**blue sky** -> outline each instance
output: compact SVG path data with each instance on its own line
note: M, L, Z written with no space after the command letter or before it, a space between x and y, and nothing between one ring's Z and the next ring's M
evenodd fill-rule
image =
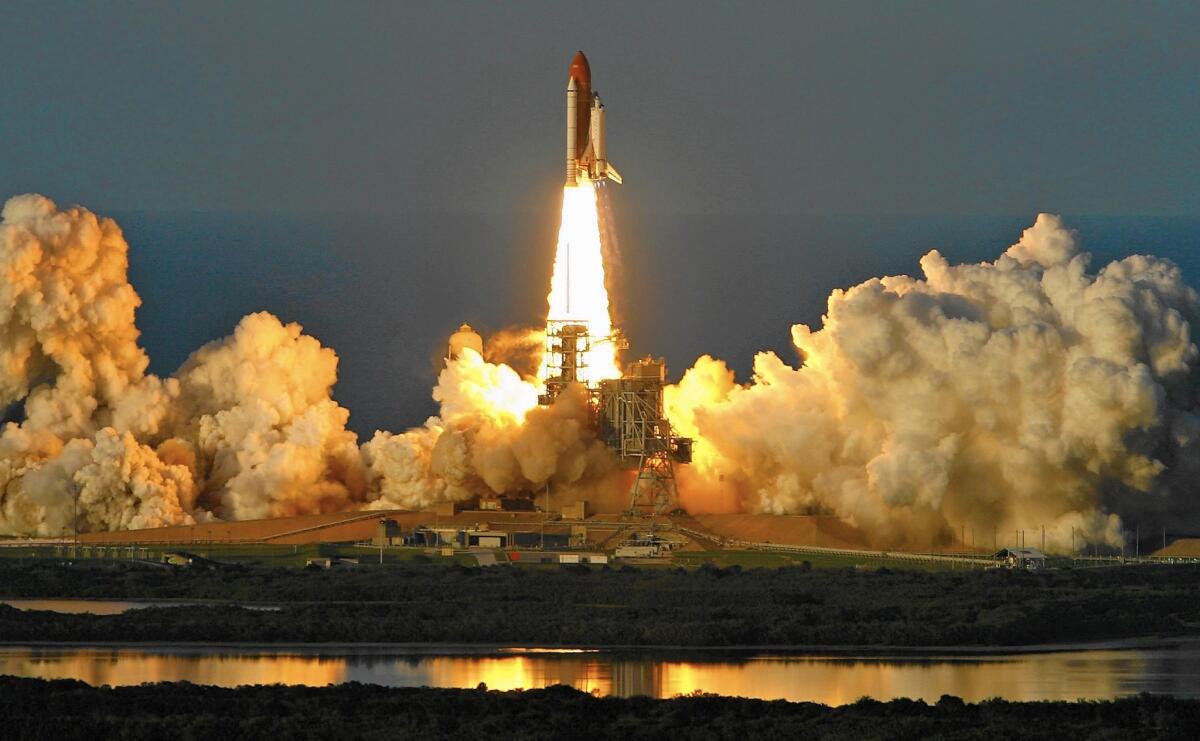
M586 50L608 108L610 154L627 178L632 206L652 213L955 214L1032 213L1036 209L1111 214L1196 214L1200 203L1200 3L1094 2L429 3L302 2L106 3L6 2L0 10L0 64L6 72L0 131L0 190L35 191L102 210L422 213L531 211L554 194L561 178L562 98L567 65L577 47Z

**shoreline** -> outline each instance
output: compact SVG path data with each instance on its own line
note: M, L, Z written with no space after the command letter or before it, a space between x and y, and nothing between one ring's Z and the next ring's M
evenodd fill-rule
M113 641L74 642L56 641L0 641L0 650L22 648L165 650L183 653L214 653L223 649L247 653L275 654L293 652L313 655L371 653L376 655L443 656L505 656L600 654L604 655L643 654L666 656L713 656L732 654L743 657L850 658L883 658L918 659L1014 656L1110 650L1119 651L1179 648L1192 643L1200 643L1200 635L1148 636L1101 641L1003 646L960 645L956 646L784 645L690 646L655 645L516 645L508 643L421 643L287 642L273 643L251 642Z

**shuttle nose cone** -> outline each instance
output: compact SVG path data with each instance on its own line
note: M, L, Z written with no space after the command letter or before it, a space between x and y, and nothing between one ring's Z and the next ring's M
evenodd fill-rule
M590 86L590 67L587 59L583 52L579 50L572 61L569 70L569 78L578 80L581 87L585 86Z

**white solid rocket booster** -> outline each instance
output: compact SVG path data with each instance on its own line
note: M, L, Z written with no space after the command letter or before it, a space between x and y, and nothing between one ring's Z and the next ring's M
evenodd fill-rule
M566 140L566 184L572 186L577 185L577 161L576 150L577 130L576 126L577 108L577 88L575 79L572 75L569 79L567 91L566 117L567 121Z
M597 170L603 174L606 163L604 133L604 109L597 92L593 97L594 102L591 114L591 127L590 138Z

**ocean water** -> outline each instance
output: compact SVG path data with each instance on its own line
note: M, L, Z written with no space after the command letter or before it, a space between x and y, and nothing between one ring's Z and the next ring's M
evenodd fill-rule
M301 325L341 357L336 399L351 410L351 427L364 437L376 429L397 430L420 423L437 409L430 396L446 337L464 320L486 333L508 327L536 325L543 320L558 214L549 210L512 215L452 214L403 215L176 213L114 213L131 245L131 279L143 300L137 319L155 373L170 374L200 345L229 333L243 314L264 309ZM616 211L622 260L613 301L632 354L664 356L674 378L704 352L725 359L744 378L757 351L770 349L793 361L788 329L797 322L818 326L830 291L879 275L916 274L920 255L936 247L953 262L992 260L1017 239L1035 216L896 217L716 215L666 216ZM1176 261L1191 284L1200 286L1200 217L1063 215L1094 257L1093 268L1132 253L1153 253Z

